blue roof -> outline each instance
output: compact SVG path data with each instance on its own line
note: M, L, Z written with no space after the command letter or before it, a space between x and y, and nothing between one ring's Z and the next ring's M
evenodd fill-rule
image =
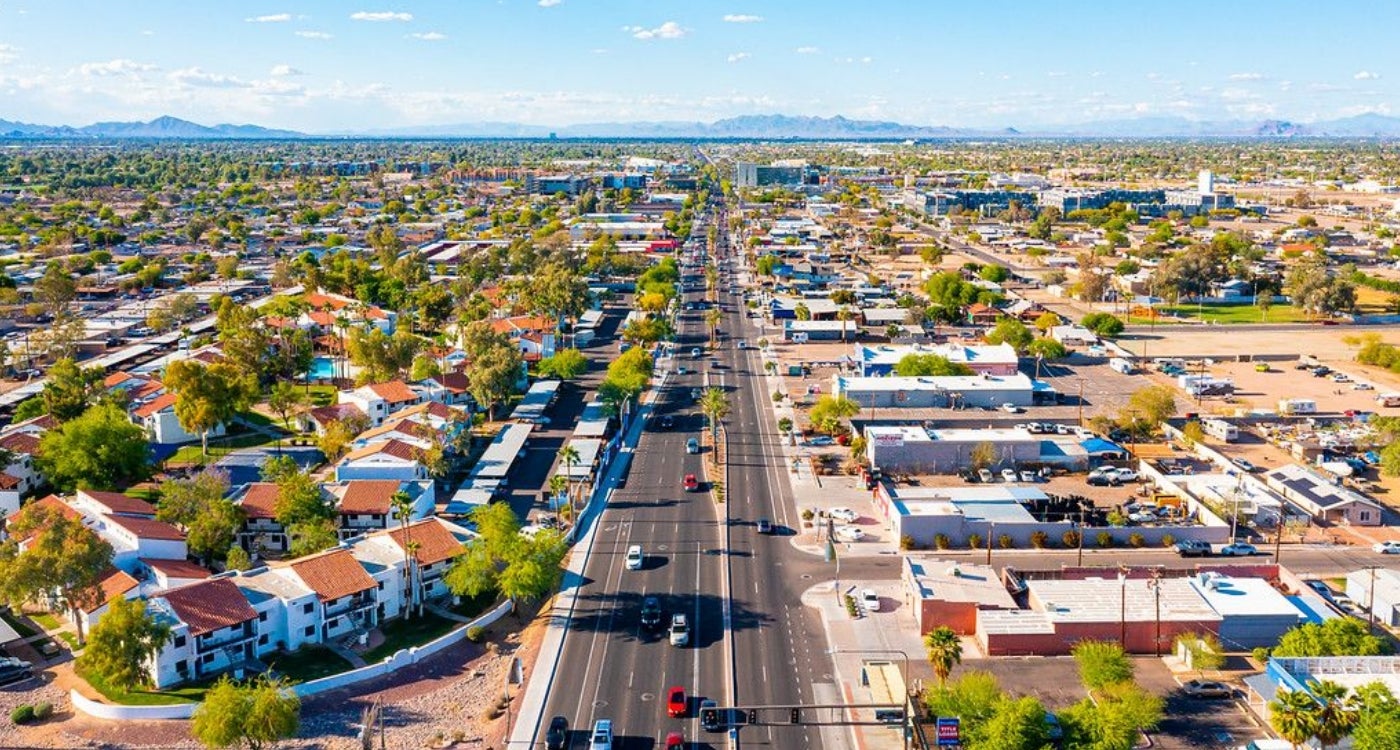
M1125 451L1122 447L1111 441L1101 438L1095 437L1084 440L1080 444L1088 453L1093 454L1114 452L1121 453Z

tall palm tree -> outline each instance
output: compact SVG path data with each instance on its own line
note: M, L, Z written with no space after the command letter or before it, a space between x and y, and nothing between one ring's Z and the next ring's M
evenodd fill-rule
M568 489L570 516L574 516L574 491L572 471L573 467L580 461L580 455L577 449L572 445L565 445L559 452L558 457L560 461L564 463L567 469L566 478L568 482Z
M1320 706L1313 697L1303 690L1288 690L1280 693L1269 705L1271 727L1285 740L1291 743L1296 750L1305 744L1316 735L1319 726L1318 715Z
M699 404L702 412L708 418L713 439L717 444L719 423L730 411L730 404L726 393L720 388L712 387L705 390L701 397Z
M952 629L946 626L940 626L926 635L924 639L924 643L929 659L940 685L944 684L951 672L953 667L961 662L962 650L958 636Z
M723 318L723 311L717 306L708 310L705 315L705 320L709 327L710 331L710 342L712 346L715 344L719 326Z
M412 539L409 524L413 508L412 497L405 491L401 489L392 495L390 501L405 537L404 552L405 596L405 619L411 619L418 597L414 573L416 566L416 554L417 545Z
M562 474L556 474L551 476L548 485L552 496L556 497L562 492L566 490L568 486L568 478Z

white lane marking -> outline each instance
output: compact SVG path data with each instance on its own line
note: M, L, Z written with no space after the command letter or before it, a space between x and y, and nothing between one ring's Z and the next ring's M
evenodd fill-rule
M613 555L609 558L614 561L606 580L611 584L614 570L618 573L616 586L610 586L604 589L606 592L610 588L613 592L609 598L611 607L608 616L607 628L600 632L596 631L590 643L589 656L584 674L588 676L592 671L592 659L598 636L603 633L611 635L618 611L617 602L621 594L622 576L625 571L625 565L621 566L617 565L618 558L615 553L619 546L614 544ZM606 662L606 656L611 638L607 636L603 642L603 648L599 658L600 674L595 677L595 689L591 703L596 705L604 682L601 678L601 665ZM630 546L633 527L632 514L628 514L624 523L627 527L624 545ZM574 716L582 715L583 699L586 691L580 691L580 698ZM595 718L592 713L591 705L589 726Z

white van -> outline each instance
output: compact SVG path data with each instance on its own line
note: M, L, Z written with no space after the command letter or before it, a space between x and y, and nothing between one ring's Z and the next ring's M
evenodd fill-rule
M1116 357L1109 360L1109 365L1111 369L1122 374L1129 375L1136 373L1136 369L1132 362L1123 358Z

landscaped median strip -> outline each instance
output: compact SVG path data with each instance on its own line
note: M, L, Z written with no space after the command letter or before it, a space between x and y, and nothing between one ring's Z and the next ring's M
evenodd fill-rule
M702 470L709 485L711 498L718 503L725 502L725 488L723 480L717 478L725 475L724 468L727 463L727 457L725 449L727 442L727 431L722 424L720 430L721 436L718 444L710 444L711 449L702 463ZM702 446L710 442L712 433L705 429L702 433Z

